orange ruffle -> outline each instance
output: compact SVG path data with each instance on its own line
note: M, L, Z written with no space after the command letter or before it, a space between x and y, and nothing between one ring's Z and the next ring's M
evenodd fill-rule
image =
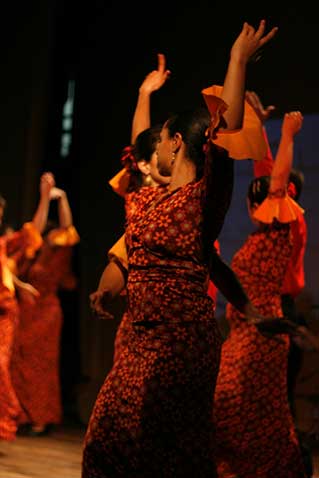
M26 258L31 259L35 256L36 251L42 246L43 240L38 230L37 230L32 222L27 222L23 224L22 230L26 237L26 243L25 254Z
M80 241L80 238L74 226L72 225L66 228L60 228L54 229L48 233L48 240L52 245L61 246L72 246L76 244Z
M213 142L227 150L231 158L238 160L245 160L249 159L257 161L264 159L267 151L267 145L264 136L262 123L249 103L245 100L244 109L243 127L239 130L218 132L217 137ZM214 100L211 98L215 96L220 97L222 93L223 87L214 84L213 86L203 89L202 92L205 102L210 112L212 107L214 107Z
M123 234L119 240L114 244L108 252L108 257L111 261L114 257L119 260L125 269L128 269L128 259L126 246L125 239L125 235Z
M127 168L123 168L120 172L117 173L114 177L109 180L109 184L116 193L123 197L125 196L129 184L130 178L130 173L125 169Z
M10 269L7 265L4 264L2 267L2 281L3 285L12 293L13 296L15 289L12 273Z
M271 224L275 218L282 223L288 223L294 221L301 215L304 213L304 209L299 206L287 193L284 197L278 198L274 197L274 198L267 197L258 208L252 216L259 221L267 224Z

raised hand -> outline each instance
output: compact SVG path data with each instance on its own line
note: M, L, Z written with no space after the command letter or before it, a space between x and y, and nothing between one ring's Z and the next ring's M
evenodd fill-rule
M55 180L54 175L50 172L46 172L44 173L43 173L40 179L40 193L41 197L49 197L51 189L55 186Z
M285 114L284 119L282 125L282 134L283 136L287 136L294 137L300 130L302 126L303 122L303 116L300 111L294 111Z
M246 101L247 101L254 110L256 114L259 118L261 122L262 123L266 123L265 122L269 117L274 110L275 110L275 106L273 105L268 106L265 108L262 103L258 95L253 91L246 91L245 96Z
M166 69L166 59L164 54L157 54L158 60L158 65L157 69L150 72L145 78L143 82L140 87L139 91L142 93L150 94L155 91L161 88L166 81L170 77L171 71Z
M278 29L277 27L272 28L269 33L265 34L265 27L266 23L265 20L261 20L257 30L252 26L246 22L244 24L241 32L235 41L231 49L231 57L238 60L246 63L255 56L255 55L260 49L262 47L274 37Z
M53 187L50 191L50 192L49 196L51 200L57 200L62 198L65 197L66 194L65 191L59 188L55 187Z

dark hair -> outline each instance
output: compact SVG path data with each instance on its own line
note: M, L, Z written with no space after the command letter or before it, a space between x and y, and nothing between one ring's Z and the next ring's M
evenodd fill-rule
M141 132L137 137L135 143L133 147L133 153L135 157L137 162L143 160L149 162L159 140L161 130L163 125L157 125L147 129Z
M6 201L4 197L0 194L0 207L5 208L6 206Z
M254 204L261 204L267 196L268 194L270 182L270 176L262 176L252 180L249 186L247 195L249 202L251 206Z
M296 192L295 196L294 197L295 200L298 200L302 191L304 183L304 176L302 172L298 170L294 169L292 169L289 176L289 180L288 181L294 184Z
M165 126L168 130L170 137L172 137L177 133L181 134L187 149L187 155L191 161L196 165L196 174L197 180L203 176L205 160L205 156L204 147L207 141L205 133L210 125L210 115L207 109L203 108L199 108L195 110L186 110L171 117L166 121Z
M128 192L137 191L143 184L143 174L139 169L137 163L143 160L149 163L156 148L156 145L159 140L162 126L158 124L153 127L148 128L141 132L137 137L134 145L130 147L129 155L125 157L124 165L130 173L130 180L128 188ZM126 148L122 151L124 152L129 148Z

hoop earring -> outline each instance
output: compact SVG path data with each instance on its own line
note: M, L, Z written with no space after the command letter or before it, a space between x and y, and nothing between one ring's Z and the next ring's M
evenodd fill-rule
M151 174L148 174L144 176L143 182L144 186L150 186L152 183L152 179Z
M176 156L175 152L172 152L171 166L172 165L173 166L175 162Z

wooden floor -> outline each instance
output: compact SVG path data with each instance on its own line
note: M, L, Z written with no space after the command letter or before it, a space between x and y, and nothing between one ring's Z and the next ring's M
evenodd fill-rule
M53 432L49 436L41 437L25 437L19 436L15 441L11 442L0 441L0 478L80 478L81 472L82 444L85 430L78 427L65 427Z
M83 440L85 429L77 427L65 427L55 431L49 436L33 438L34 437L23 437L19 436L15 441L11 442L0 441L0 478L81 478L81 464ZM314 474L312 478L319 478L319 442L313 449Z

